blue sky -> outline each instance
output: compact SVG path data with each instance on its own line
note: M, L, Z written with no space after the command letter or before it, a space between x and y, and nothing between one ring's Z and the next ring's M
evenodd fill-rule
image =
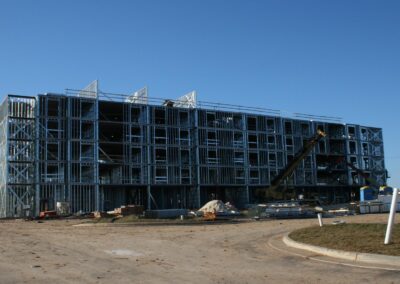
M34 95L43 92L62 92L66 88L82 88L94 79L99 79L101 90L118 93L129 93L147 84L151 96L174 98L196 89L200 100L264 107L289 111L342 117L345 122L375 126L384 128L386 164L392 177L389 183L399 187L400 138L397 114L400 104L400 1L339 0L291 1L237 1L233 0L193 1L110 1L4 1L0 1L0 94Z

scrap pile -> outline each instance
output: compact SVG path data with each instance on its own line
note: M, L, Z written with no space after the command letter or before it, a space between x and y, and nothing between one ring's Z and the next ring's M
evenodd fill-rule
M103 212L98 211L94 212L94 216L95 218L114 217L122 217L130 215L142 215L145 208L141 205L123 205L123 206L116 208L115 209L111 211Z
M207 203L201 208L198 211L199 215L202 215L206 220L225 219L229 219L236 216L240 215L240 213L230 202L224 203L220 200L212 200Z
M142 205L126 205L128 206L123 206L114 209L114 214L117 215L125 216L132 215L139 215L143 214L144 208Z
M39 214L39 218L42 219L56 218L63 217L67 217L71 215L70 212L70 206L68 202L57 202L56 205L56 210L45 210L40 212Z

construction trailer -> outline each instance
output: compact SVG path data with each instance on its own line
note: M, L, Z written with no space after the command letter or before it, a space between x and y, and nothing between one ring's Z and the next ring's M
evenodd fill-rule
M68 202L72 212L84 212L108 210L126 204L139 204L148 209L197 208L211 199L230 201L238 207L261 201L258 192L269 187L272 180L290 161L308 139L319 129L327 134L299 165L284 183L286 198L301 194L306 198L318 197L328 202L347 202L366 182L363 177L346 165L346 160L382 185L386 183L387 174L385 170L382 129L343 123L336 118L298 114L284 118L278 110L237 106L197 101L195 91L175 100L148 98L146 87L128 96L99 92L97 80L82 90L67 90L62 94L48 93L30 97L13 95L7 95L0 107L0 217L13 217L36 216L42 210L54 210L57 202Z

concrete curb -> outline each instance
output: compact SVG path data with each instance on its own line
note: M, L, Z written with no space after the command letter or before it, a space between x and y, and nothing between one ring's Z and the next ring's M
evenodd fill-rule
M356 262L360 262L374 264L388 265L393 266L400 267L400 256L392 256L376 254L363 253L351 252L339 250L331 249L302 243L295 241L289 237L289 232L283 236L283 241L287 246L295 248L309 251L323 255L336 258L348 260Z

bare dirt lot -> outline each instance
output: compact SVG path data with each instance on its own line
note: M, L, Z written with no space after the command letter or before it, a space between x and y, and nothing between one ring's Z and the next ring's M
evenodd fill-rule
M278 250L268 245L269 240L294 229L316 224L317 220L279 220L233 224L166 226L127 225L123 226L72 226L81 222L74 220L57 220L40 223L36 221L0 221L0 283L86 283L286 283L290 282L295 283L399 283L400 271L387 271L378 269L347 266L333 263L315 261ZM350 222L384 222L388 215L370 215L339 218ZM330 223L333 218L325 220Z

